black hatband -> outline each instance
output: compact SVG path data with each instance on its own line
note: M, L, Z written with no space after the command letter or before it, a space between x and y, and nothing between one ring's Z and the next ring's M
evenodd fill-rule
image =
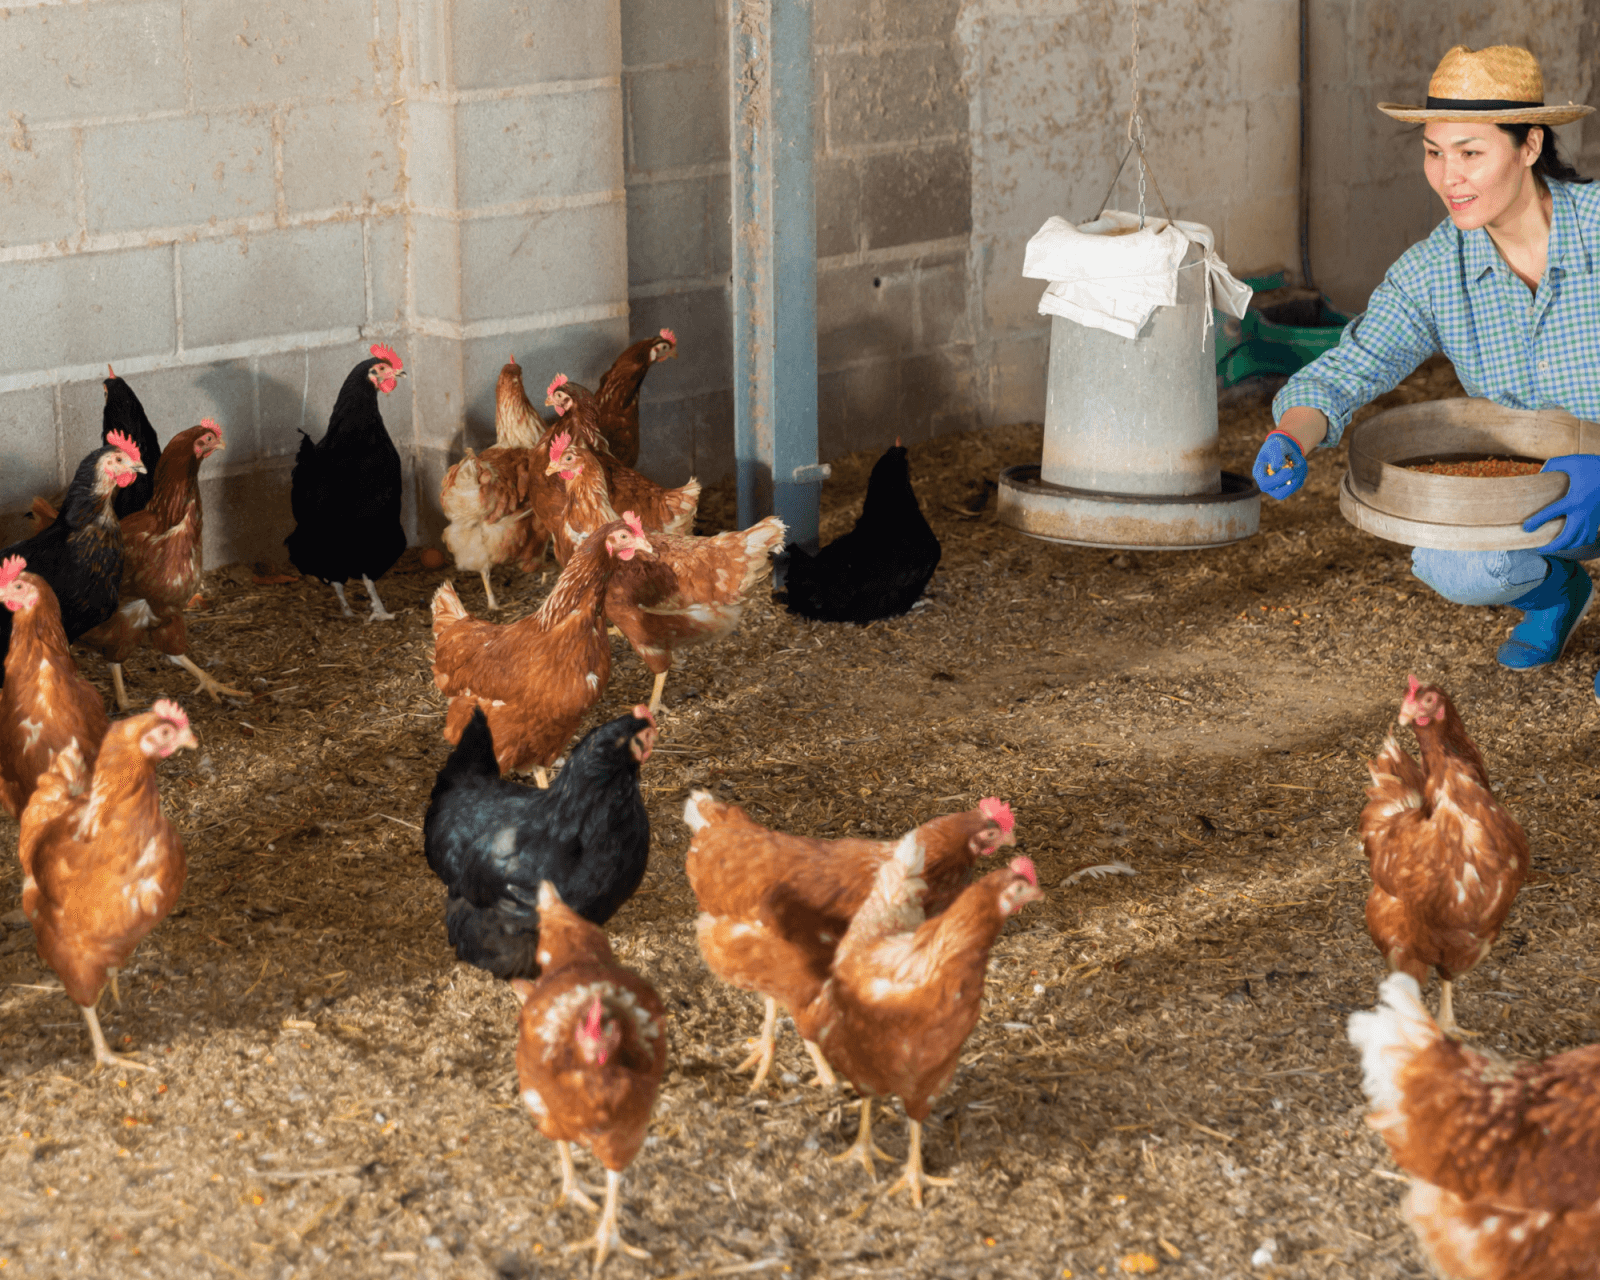
M1539 108L1545 106L1542 101L1479 99L1463 99L1437 98L1430 95L1426 101L1426 110L1494 111Z

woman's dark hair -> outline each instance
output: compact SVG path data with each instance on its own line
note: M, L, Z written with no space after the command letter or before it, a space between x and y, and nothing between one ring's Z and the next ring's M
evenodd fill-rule
M1541 126L1543 133L1542 148L1532 167L1533 174L1542 181L1548 179L1571 183L1590 183L1592 179L1580 176L1575 169L1560 156L1555 134L1549 126ZM1499 123L1498 127L1510 135L1519 149L1524 144L1533 125L1526 123Z

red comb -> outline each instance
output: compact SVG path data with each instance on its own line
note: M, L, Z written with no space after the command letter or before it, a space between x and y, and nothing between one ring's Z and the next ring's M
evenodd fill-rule
M203 428L215 434L220 438L223 434L222 429L213 418L203 418L199 425Z
M1025 879L1034 887L1038 888L1038 881L1035 867L1031 859L1025 856L1019 856L1011 861L1009 868L1013 873Z
M154 714L174 724L180 729L187 728L189 723L187 715L178 704L170 700L163 699L155 702L151 709Z
M120 450L136 463L141 462L141 457L139 448L127 434L117 431L111 431L105 438L107 444Z
M1015 823L1010 805L996 797L988 797L980 801L979 811L985 818L995 822L1004 834L1013 831Z
M547 388L547 396L552 395L555 390L565 385L569 380L567 375L558 373L552 380Z
M0 586L8 585L20 575L26 567L26 562L24 557L20 555L13 555L0 562Z
M623 513L622 517L630 530L635 536L644 539L645 533L640 518L634 511L628 511Z
M1414 675L1408 675L1409 688L1408 689L1408 698L1414 698L1419 690L1420 686L1419 682Z
M553 438L550 445L550 457L552 461L558 460L572 444L572 437L570 433L563 432Z
M514 354L513 353L508 356L507 364L512 367L519 367Z
M371 355L389 365L397 371L403 370L403 362L393 349L385 345L377 344L370 348Z
M115 379L119 376L115 374L113 367L108 362L108 378Z
M659 332L659 336L676 346L676 341L675 333L672 329L666 328L662 328Z

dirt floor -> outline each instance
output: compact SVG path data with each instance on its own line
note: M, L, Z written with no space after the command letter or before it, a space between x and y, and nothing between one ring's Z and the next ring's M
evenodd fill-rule
M1491 658L1514 613L1448 605L1410 577L1407 550L1355 532L1336 511L1341 457L1318 455L1305 493L1263 509L1261 536L1220 552L1129 555L1041 543L953 510L975 480L1040 455L1037 426L944 438L911 451L918 491L946 550L926 608L867 629L806 623L758 600L731 642L696 653L670 681L660 747L643 772L654 832L650 874L609 928L621 957L653 980L672 1012L672 1059L648 1142L624 1180L623 1232L654 1260L607 1262L610 1276L1079 1277L1121 1273L1131 1254L1174 1276L1425 1276L1397 1209L1405 1186L1368 1128L1345 1018L1372 1003L1383 966L1362 925L1368 875L1354 835L1369 758L1392 723L1409 671L1451 690L1534 849L1535 870L1492 957L1459 986L1458 1016L1494 1050L1540 1056L1596 1040L1597 877L1589 839L1599 800L1592 626L1555 669L1517 676ZM382 587L399 620L370 627L342 620L325 586L254 586L247 568L214 571L192 652L224 679L260 690L251 705L214 705L148 652L129 664L135 697L181 696L203 744L162 769L163 794L186 838L192 871L178 909L142 946L104 1018L111 1040L160 1072L91 1072L82 1020L38 960L19 910L14 822L0 827L0 1262L10 1276L570 1276L587 1267L561 1247L593 1230L582 1211L551 1208L558 1162L515 1096L513 997L446 949L442 889L421 858L419 826L443 746L425 602L444 572L422 570L413 550ZM760 1002L711 978L696 949L680 809L692 785L747 804L758 818L800 833L889 835L993 793L1009 799L1048 896L1018 917L995 948L983 1019L926 1130L929 1171L957 1179L919 1215L852 1166L830 1164L857 1125L849 1098L820 1096L792 1030L763 1097L730 1072L759 1026ZM1226 463L1244 472L1269 421L1265 400L1244 394L1223 411ZM825 538L852 521L872 457L838 464L826 491ZM613 718L649 691L649 674L618 639L612 683L589 723ZM1074 867L1125 859L1138 876L1060 886ZM903 1155L905 1126L896 1105L874 1136ZM537 577L507 584L518 613L543 595ZM732 517L731 495L717 490L704 505L712 528ZM1450 389L1439 374L1394 394L1408 400ZM483 603L472 576L458 582L469 609ZM110 697L104 666L92 655L83 665Z

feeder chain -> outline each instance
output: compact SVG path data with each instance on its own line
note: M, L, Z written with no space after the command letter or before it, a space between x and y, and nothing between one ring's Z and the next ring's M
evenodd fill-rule
M1132 24L1131 59L1132 98L1127 133L1130 144L1137 148L1139 162L1138 185L1138 204L1139 230L1145 229L1146 180L1145 141L1141 110L1141 91L1139 78L1140 25L1138 0L1132 0L1133 19Z

